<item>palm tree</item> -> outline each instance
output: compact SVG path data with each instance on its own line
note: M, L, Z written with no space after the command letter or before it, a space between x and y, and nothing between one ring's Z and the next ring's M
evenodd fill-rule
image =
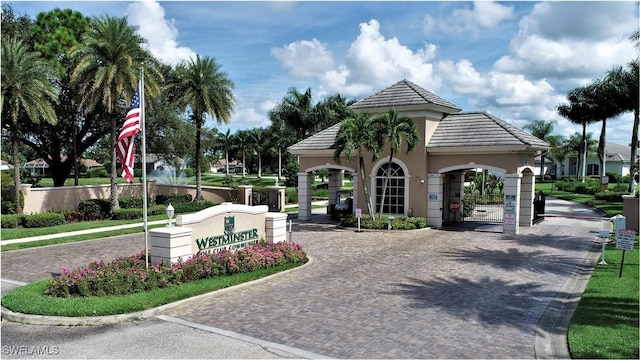
M161 75L154 65L155 61L148 52L141 47L146 41L136 33L136 29L129 25L125 17L114 17L106 16L98 18L93 18L90 27L85 34L81 45L71 53L80 60L72 74L72 82L79 87L82 99L79 107L86 107L91 113L101 107L105 109L110 120L111 134L110 144L111 154L111 207L112 211L119 208L117 180L117 169L116 146L118 135L118 123L124 121L123 110L129 105L140 80L140 68L144 63L145 69L145 83L144 93L151 98L159 95L159 87L156 79L161 79Z
M253 149L254 153L258 158L258 178L261 178L262 164L262 154L266 152L270 148L270 144L268 144L264 135L264 130L261 128L255 128L250 131L251 147Z
M570 151L566 145L566 139L561 135L549 135L545 140L551 147L548 153L548 157L557 164L560 164L560 171L561 175L565 175L564 166L564 162L566 158ZM558 176L558 172L556 170L556 177Z
M291 129L295 132L297 141L301 140L312 134L315 127L314 107L312 103L312 98L311 89L309 88L302 94L297 88L290 88L282 102L269 113L270 120L278 119L282 121Z
M586 158L587 140L586 129L587 125L596 121L593 117L593 104L591 92L593 90L588 86L577 88L569 92L568 96L569 104L560 104L557 108L558 114L566 118L571 122L575 124L582 125L582 139L579 151L580 176L583 182L585 182L586 170Z
M608 72L605 78L606 82L610 88L613 100L619 107L622 112L632 111L634 115L634 120L631 138L631 153L630 160L633 165L636 161L636 155L638 148L638 134L640 119L639 113L640 109L640 94L638 80L640 75L639 70L639 59L635 60L627 64L627 68L617 67ZM630 181L629 188L631 192L632 181Z
M277 150L278 162L278 180L282 180L282 165L283 151L289 146L294 143L294 138L291 132L286 128L282 122L272 122L271 126L269 127L268 131L270 135L270 139L272 143Z
M382 216L384 206L386 191L390 174L391 166L394 154L401 150L403 141L407 141L407 149L405 154L411 153L416 147L420 139L416 123L412 118L402 115L401 117L395 109L391 109L386 113L384 113L374 118L374 122L379 135L383 142L388 143L390 147L390 154L384 181L383 185L379 216Z
M246 149L249 143L250 139L250 133L246 130L238 130L233 137L233 147L241 152L242 160L242 178L246 178Z
M14 167L14 196L17 213L22 213L22 207L20 199L20 170L18 152L18 145L20 134L19 125L29 126L28 122L39 123L41 119L54 124L57 120L52 103L57 102L57 94L51 82L55 77L53 68L46 62L38 58L37 54L29 50L27 46L20 41L13 39L2 38L1 71L1 86L0 111L2 118L10 120L10 133Z
M226 72L221 71L221 67L214 58L197 56L178 66L179 88L176 93L176 102L179 108L184 111L188 108L193 112L191 117L196 125L195 147L196 177L196 195L193 201L202 201L202 172L201 159L202 155L201 134L206 115L213 117L219 123L228 123L235 104L235 100L233 92L234 84L229 78Z
M233 142L233 137L230 132L230 129L227 129L226 133L218 133L216 138L216 142L218 149L223 151L225 155L226 170L226 174L229 174L229 154L232 148Z
M531 131L531 134L541 140L546 141L549 136L553 131L556 121L535 120L530 123L523 126L523 129ZM540 178L541 182L544 178L545 172L545 161L546 153L541 153Z
M352 163L354 153L357 153L359 167L360 179L369 214L375 221L375 214L368 188L367 181L364 157L364 152L368 151L372 153L372 162L378 159L383 145L380 137L376 134L371 115L367 113L351 113L341 124L333 145L335 147L334 156L336 163L340 164L342 154Z

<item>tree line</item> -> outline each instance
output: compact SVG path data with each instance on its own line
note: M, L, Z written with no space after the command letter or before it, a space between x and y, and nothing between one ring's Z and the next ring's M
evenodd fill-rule
M187 159L196 171L196 201L202 200L202 169L221 158L242 158L243 167L250 161L260 177L265 161L272 172L274 163L278 163L278 174L282 177L282 168L295 161L286 151L286 147L341 120L354 100L348 100L340 95L332 95L314 105L310 88L303 92L291 87L281 102L268 114L272 124L268 127L224 133L206 124L206 119L212 119L219 125L228 123L235 106L234 83L215 58L197 55L174 66L162 62L143 47L146 42L124 17L103 16L90 18L70 9L56 9L38 14L35 19L16 14L10 5L2 4L2 95L1 99L3 158L14 165L15 200L20 198L20 164L29 159L42 158L49 166L54 186L63 186L72 173L78 185L79 160L85 156L110 165L112 210L119 207L117 188L118 166L115 150L118 133L140 80L140 68L144 67L145 121L147 152L159 154L171 163L177 158ZM22 213L20 201L16 201L17 212ZM4 144L11 144L6 150Z

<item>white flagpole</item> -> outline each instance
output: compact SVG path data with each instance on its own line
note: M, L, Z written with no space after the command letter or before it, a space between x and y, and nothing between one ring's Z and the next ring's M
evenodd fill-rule
M144 89L144 68L141 67L139 87L140 86L141 125L142 141L142 162L141 160L142 166L143 212L143 217L145 245L145 258L146 268L148 269L149 260L148 221L148 216L147 205L148 199L147 188L146 165L146 145L145 122L145 112Z

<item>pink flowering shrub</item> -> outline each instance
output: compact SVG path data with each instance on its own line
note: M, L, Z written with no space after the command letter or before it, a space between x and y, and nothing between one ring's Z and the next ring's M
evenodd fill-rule
M215 253L195 255L186 260L175 263L168 266L160 263L151 263L146 270L144 252L125 258L119 258L110 262L96 261L84 266L71 270L63 269L62 274L51 280L44 294L56 297L80 297L118 295L125 295L160 288L164 288L202 279L253 271L288 263L305 263L309 260L300 245L292 243L279 243L277 244L261 244L249 246L236 251L224 251Z

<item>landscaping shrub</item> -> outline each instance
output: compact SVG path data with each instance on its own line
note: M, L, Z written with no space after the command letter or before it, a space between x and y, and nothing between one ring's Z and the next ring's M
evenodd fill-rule
M109 199L88 199L80 202L78 206L78 211L83 214L86 220L96 220L103 219L109 217L111 210L111 205Z
M11 201L7 201L3 200L1 206L1 214L15 214L16 206L16 204L15 203Z
M70 271L63 268L62 274L50 280L44 294L49 296L66 297L119 296L173 286L189 282L213 277L253 271L286 263L306 263L308 259L306 254L298 244L283 242L275 244L265 244L251 245L236 251L223 251L215 253L195 255L186 260L168 266L160 263L151 263L146 270L144 251L131 257L117 259L111 262L97 261Z
M166 210L167 206L160 204L156 205L155 205L148 207L148 215L159 215L166 214Z
M293 203L297 203L298 201L298 192L296 188L292 188L288 187L285 190L285 202L288 204Z
M396 230L408 230L424 228L426 227L426 218L418 217L395 216L392 222L392 228ZM383 216L375 220L372 220L370 215L362 215L360 227L364 229L388 229L388 216ZM346 227L357 227L357 218L353 215L346 215L341 220L340 225Z
M108 171L105 168L101 167L94 167L96 168L91 168L87 170L87 176L91 178L108 178L110 175Z
M143 210L142 208L138 208L126 209L120 208L122 209L118 209L114 210L112 215L112 219L117 220L122 220L141 219L143 216Z
M622 179L622 175L618 172L613 171L609 172L606 172L607 177L608 175L609 184L616 183L620 183Z
M39 214L25 215L24 220L23 226L26 228L37 228L53 226L60 225L64 224L65 219L64 215L57 213L43 213Z
M193 198L190 194L160 194L156 196L156 204L161 204L168 205L169 203L186 202L192 202Z
M123 197L119 197L119 202L120 208L125 209L143 208L143 197L139 196L134 197L130 196L121 196Z
M599 192L594 195L594 199L597 200L603 200L609 202L623 202L622 195L628 194L625 192L607 192L603 194L602 192Z
M204 201L202 202L180 202L172 203L176 214L193 213L207 208L216 205L216 204L210 201Z
M16 228L22 224L24 220L24 215L18 214L6 214L1 217L1 219L0 224L2 228Z
M117 220L121 220L142 219L144 216L143 212L143 208L121 208L114 211L112 215L112 219ZM156 205L148 207L147 211L147 215L157 215L166 214L166 205Z

